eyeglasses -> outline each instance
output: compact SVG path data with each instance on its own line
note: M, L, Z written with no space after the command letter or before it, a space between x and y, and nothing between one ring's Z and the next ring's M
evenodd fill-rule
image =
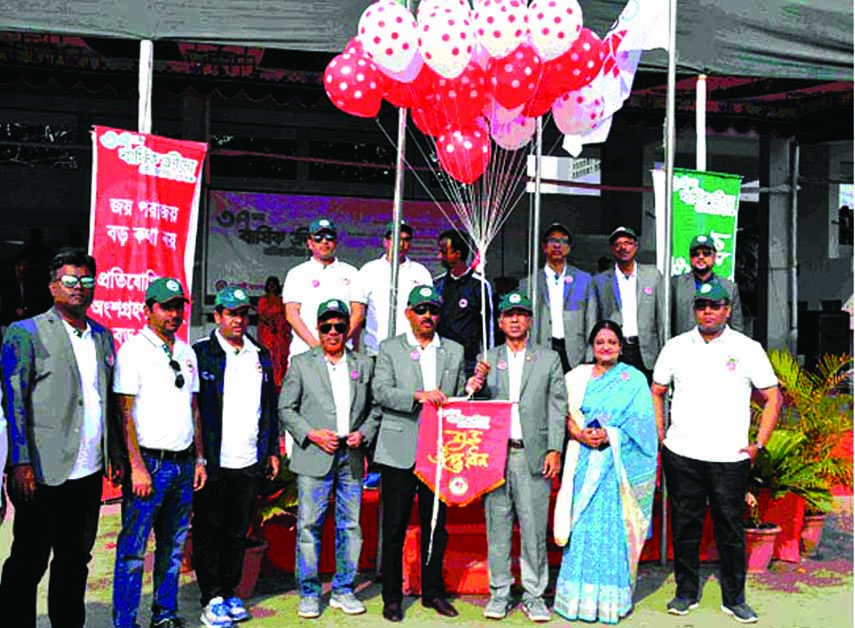
M569 238L563 237L551 237L547 239L547 244L569 245L570 241Z
M174 385L179 389L183 388L185 381L183 374L181 372L181 368L179 363L174 359L169 359L169 365L176 374Z
M412 307L412 311L416 314L420 316L427 314L434 316L439 315L440 311L439 307L434 305L424 304L420 304Z
M699 248L694 250L690 251L690 257L694 258L702 256L705 257L710 257L715 253L710 249Z
M329 334L333 330L340 334L344 334L348 329L348 325L344 323L323 323L319 325L319 330L321 334Z
M411 242L413 238L410 236L406 236L402 234L400 237L400 241L406 243L407 243ZM386 235L386 239L392 240L392 234Z
M694 301L694 309L698 311L703 311L708 308L714 311L718 311L727 306L727 303L719 301L699 300Z
M311 236L315 243L319 243L325 240L329 242L335 242L337 238L337 235L332 233L318 233Z
M58 280L63 286L63 287L71 289L79 286L85 289L90 289L94 288L95 282L95 278L91 277L80 277L67 274L63 274Z

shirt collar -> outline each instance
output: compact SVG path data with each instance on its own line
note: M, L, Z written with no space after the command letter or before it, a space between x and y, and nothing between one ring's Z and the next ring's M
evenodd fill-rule
M548 280L554 280L556 275L558 274L559 278L564 277L567 273L567 264L565 263L560 273L557 274L550 266L546 265L544 267L544 274Z
M409 345L421 348L421 345L411 330L407 330L405 333L406 335L406 339ZM429 347L434 347L438 348L440 345L440 339L439 335L435 333L432 339L428 345L423 349L427 349Z
M693 342L703 344L710 344L715 343L719 341L726 340L732 332L731 328L726 324L724 329L721 334L708 343L704 339L699 330L697 324L694 329L694 332L691 336Z
M325 270L333 268L338 264L338 259L336 256L333 261L333 262L328 265L325 265L313 257L309 257L309 262L316 266L320 270Z
M91 333L91 328L87 320L85 328L82 332L70 324L64 319L60 317L60 319L65 326L66 331L69 335L73 335L79 338L83 339L88 337Z
M257 348L253 342L244 334L244 340L243 347L239 350L236 351L235 347L228 343L228 342L222 335L218 328L215 331L215 336L224 352L228 355L238 355L246 351L257 351Z
M638 264L636 261L633 266L633 270L629 275L625 275L616 262L615 267L615 274L619 277L628 280L637 278L638 268Z

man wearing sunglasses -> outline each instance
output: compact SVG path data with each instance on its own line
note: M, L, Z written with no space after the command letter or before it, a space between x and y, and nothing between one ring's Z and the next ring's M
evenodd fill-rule
M190 520L193 492L203 487L206 476L197 399L199 380L196 356L193 350L175 335L184 320L184 308L188 300L179 281L173 278L158 278L151 282L145 293L146 326L124 343L118 353L114 389L124 421L131 476L124 486L121 530L117 538L113 590L113 628L135 628L140 599L146 543L152 527L156 532L151 628L176 628L186 625L178 615L177 602L179 571Z
M714 273L717 257L717 253L714 239L711 235L699 234L692 239L689 246L689 258L692 271L672 278L672 337L684 333L694 328L696 324L693 306L695 292L702 284L717 281L729 294L730 316L728 324L732 330L743 332L744 326L739 291L735 283Z
M365 606L353 595L353 583L357 571L362 541L359 523L365 448L373 439L378 426L379 414L370 389L373 367L371 360L346 348L345 343L350 326L348 306L340 299L329 299L320 304L316 313L318 335L321 345L293 358L285 378L279 401L279 419L294 439L289 468L297 474L298 504L296 572L300 598L297 611L299 617L310 619L320 616L322 587L318 574L319 549L330 495L335 494L336 572L332 582L330 605L348 615L364 614Z
M286 317L293 330L290 352L291 358L321 344L316 332L316 313L320 302L335 298L350 304L350 324L346 338L357 337L364 317L364 304L360 300L357 279L358 272L355 267L336 258L337 240L337 227L330 218L318 218L310 224L307 245L311 253L310 259L294 267L288 272L283 286L282 297L286 305Z
M669 499L676 585L676 596L666 605L669 613L682 616L697 607L700 596L699 547L706 507L709 503L720 560L722 601L721 610L742 623L755 623L758 616L745 601L745 544L743 526L744 503L752 461L768 442L776 423L781 403L777 379L762 345L729 327L727 322L731 312L728 291L716 280L699 285L692 302L697 327L670 340L663 348L654 369L652 391ZM753 389L761 400L762 412L755 443L748 442L751 415L750 404ZM671 423L666 434L664 428L664 397L673 384Z
M440 336L436 332L442 298L431 285L413 287L408 296L406 314L410 327L401 334L380 343L372 389L382 413L374 460L380 466L383 502L382 519L382 547L383 617L396 623L403 619L402 599L403 543L417 493L422 544L421 557L422 604L449 618L459 613L447 599L443 578L443 559L448 537L445 527L446 507L440 502L433 538L432 552L428 563L427 548L431 536L434 493L414 475L419 420L423 403L442 405L450 398L464 394L465 379L463 346Z
M248 293L240 287L228 286L219 291L215 298L214 320L217 326L208 337L194 343L200 376L199 404L207 479L204 488L196 493L193 500L194 564L201 595L202 612L201 621L205 626L220 627L250 619L250 615L234 592L241 579L246 538L252 508L262 477L275 478L279 470L277 396L270 353L247 335L251 305Z
M9 494L15 509L12 546L0 579L0 605L13 615L9 625L35 628L37 588L52 555L47 611L52 625L82 628L85 623L85 596L88 566L97 531L104 474L117 483L121 480L125 457L121 427L115 417L111 392L115 359L114 339L110 331L86 316L94 295L96 261L81 250L63 249L49 262L49 286L54 306L43 314L11 324L2 345L3 393L8 422L8 460L3 456L2 463L7 464Z

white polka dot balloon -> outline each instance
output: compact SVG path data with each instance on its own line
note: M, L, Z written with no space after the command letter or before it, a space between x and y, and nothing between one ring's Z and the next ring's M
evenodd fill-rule
M418 46L425 63L439 75L446 78L455 78L461 74L471 59L475 42L474 31L470 20L469 11L452 2L448 5L431 13L418 23Z
M472 13L473 23L478 40L493 58L503 57L507 55L525 41L528 33L528 14L526 3L521 0L480 0L475 2Z
M554 121L559 130L566 135L584 135L601 123L604 116L605 101L602 95L600 76L595 81L577 90L571 91L558 98L553 104L552 111Z
M403 73L410 67L417 50L417 38L415 20L412 14L404 7L391 0L379 0L367 8L361 16L358 27L358 37L367 56L381 68L392 73Z
M582 28L583 17L581 8L576 0L534 0L528 9L530 38L533 46L543 60L548 61L557 57L566 52L579 35Z

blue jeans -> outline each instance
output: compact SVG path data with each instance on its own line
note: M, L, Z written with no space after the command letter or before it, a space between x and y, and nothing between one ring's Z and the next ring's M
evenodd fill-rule
M332 582L332 593L350 593L357 570L362 543L362 536L359 522L362 490L361 480L355 479L350 471L349 456L347 448L340 448L335 455L332 468L325 476L318 478L302 475L297 475L298 497L298 506L296 566L300 597L320 597L321 585L318 575L318 565L322 533L330 495L334 490L335 496L335 538L336 572Z
M152 491L149 497L143 499L135 496L129 486L125 487L122 505L122 527L117 540L113 598L113 623L116 628L130 628L136 626L136 618L140 600L143 571L143 561L148 537L153 527L155 534L155 555L153 579L152 621L176 616L179 577L184 545L189 529L193 492L194 462L191 455L186 461L161 461L143 454L142 458L151 477Z

